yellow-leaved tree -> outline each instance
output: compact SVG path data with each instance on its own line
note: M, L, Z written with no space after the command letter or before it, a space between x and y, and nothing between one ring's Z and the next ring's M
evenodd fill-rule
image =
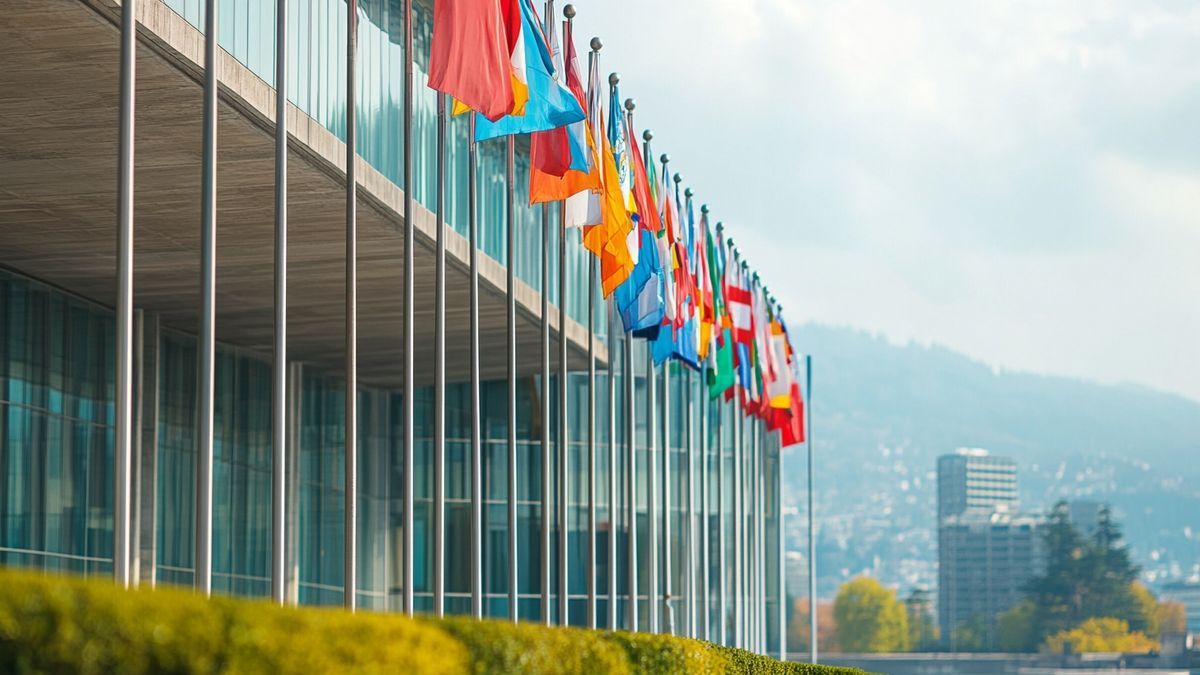
M1044 650L1052 653L1119 652L1138 653L1150 651L1158 648L1158 644L1139 631L1130 632L1128 622L1110 617L1090 618L1072 629L1059 632L1048 637L1044 645Z
M844 652L899 652L908 649L908 630L906 612L894 591L886 588L873 578L863 576L850 580L840 587L834 603L834 614L837 626L838 643Z

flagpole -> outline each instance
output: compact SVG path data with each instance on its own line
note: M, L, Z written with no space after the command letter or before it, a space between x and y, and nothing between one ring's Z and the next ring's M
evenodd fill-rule
M541 210L542 240L541 259L542 263L541 332L541 358L542 395L540 402L541 430L541 507L542 511L541 532L540 599L542 624L551 625L551 605L550 594L552 557L551 553L552 535L551 500L552 485L551 472L552 453L551 442L551 388L549 299L551 284L549 267L550 235L549 207L543 203ZM514 528L512 536L516 536Z
M807 419L804 431L807 459L807 489L808 511L807 517L808 559L808 581L810 620L810 662L814 664L818 663L818 640L817 591L816 574L814 526L813 464L812 441L813 398L812 387L812 355L805 355L805 393L808 403L804 407Z
M719 619L717 640L719 644L727 645L727 591L726 574L727 554L725 500L725 470L723 425L726 405L724 400L719 400L717 404L716 433L717 479L718 485L716 503L719 550L717 570L718 582L717 612ZM719 221L716 226L722 257L726 259L725 266L728 265L723 236L723 224ZM736 373L734 387L736 392ZM726 270L722 268L723 276Z
M710 634L709 626L711 618L710 603L710 513L709 494L710 490L709 415L709 398L705 381L702 376L698 381L698 395L700 408L699 421L699 434L702 457L701 462L701 543L701 584L703 590L698 599L700 608L699 615L703 617L699 625L699 630L692 636L708 641ZM708 241L707 218L709 211L707 204L701 204L703 231L705 247ZM711 358L716 362L716 354L711 352ZM719 330L720 326L714 323L714 330ZM710 340L709 351L714 348Z
M786 591L784 518L783 499L783 445L781 441L777 445L777 452L775 466L775 488L777 524L776 531L777 543L777 567L778 583L777 587L778 615L778 621L777 625L779 648L777 657L781 661L786 660L787 650L786 603L787 595ZM776 303L776 313L782 313L782 307ZM789 362L788 367L793 367Z
M566 333L567 301L566 272L567 248L566 205L562 200L559 204L560 228L559 246L558 289L559 382L558 392L559 420L558 432L559 456L558 470L559 492L559 578L559 625L569 625L568 606L568 584L569 554L568 544L569 524L569 497L568 470L570 459L569 443L568 380L568 358Z
M636 531L637 510L636 493L636 455L634 414L635 408L634 398L636 390L632 365L633 346L631 337L627 333L624 337L624 364L626 419L627 487L626 493L628 533L627 555L629 590L629 603L627 607L627 629L633 631L638 630L637 558ZM612 96L620 80L618 73L614 72L609 75L610 97ZM622 114L618 111L610 111L610 115ZM609 330L616 330L616 323Z
M211 595L212 557L212 516L215 359L216 216L217 200L216 190L217 104L218 74L217 49L218 27L216 0L205 0L205 76L203 98L202 196L201 251L201 289L202 303L198 352L198 393L199 405L197 425L198 443L197 471L196 556L194 582L196 589L205 595Z
M510 135L506 137L506 270L507 274L506 293L507 371L507 444L510 468L510 487L517 465L517 450L516 427L517 420L516 381L516 301L515 292L516 274L515 270L516 220L515 181L515 137ZM510 551L516 549L515 542L517 535L516 496L515 490L508 493ZM548 520L547 495L543 492L543 521ZM511 561L515 570L517 560L515 556ZM548 467L543 466L543 476L548 471ZM547 573L543 566L543 574Z
M660 632L660 617L662 609L659 605L659 585L657 507L657 443L656 376L653 357L648 348L647 352L645 376L647 383L647 467L648 471L647 530L648 579L647 584L648 612L648 630L652 633ZM633 98L627 98L624 102L626 113L626 126L631 135L634 128L634 111L637 105ZM634 236L638 238L640 249L640 232L636 223ZM671 633L671 622L668 608L667 629ZM664 410L664 420L668 417ZM669 586L666 598L669 598ZM664 453L666 446L664 439Z
M481 383L480 364L479 249L477 201L477 180L478 148L475 138L475 114L468 114L468 211L469 265L470 270L469 293L470 411L471 437L470 441L472 457L482 457ZM517 619L517 576L515 522L515 450L509 447L508 468L509 568L509 615L514 623Z
M686 397L685 422L685 437L687 481L687 527L686 538L689 564L685 568L685 611L688 627L687 636L696 637L695 623L695 610L698 605L695 601L696 585L695 564L698 559L695 486L695 449L693 431L694 418L692 406L694 402L691 395L691 384L693 373L688 370L683 388ZM693 214L692 207L694 193L689 186L684 191L688 214ZM683 179L677 172L673 178L677 184Z
M663 475L664 531L663 535L664 547L664 603L668 623L666 632L674 634L673 589L673 560L671 554L671 521L672 517L670 484L671 482L670 459L672 452L670 428L671 414L670 359L663 364L662 371L663 405L662 424L663 445L662 449L664 470ZM653 159L650 144L654 134L649 130L644 130L643 137L645 143L644 154L647 167L653 167ZM664 153L659 157L665 173L670 158L668 154Z
M287 438L287 258L287 14L288 0L277 0L276 17L275 89L276 117L275 142L275 229L272 433L273 456L272 497L272 597L277 604L285 603L285 565Z
M598 628L597 606L596 559L597 520L596 497L596 466L597 436L595 428L596 420L595 302L596 290L595 257L588 255L588 294L587 309L588 355L587 445L588 483L587 507L588 511L587 563L585 567L587 590L587 626L592 629ZM563 11L568 30L565 34L573 37L573 20L577 12L572 4L567 4Z
M434 259L433 288L433 616L445 616L446 484L446 263L445 212L446 130L446 95L438 91L437 190L433 195L437 226L437 253ZM470 576L473 608L480 592L475 586L481 551L472 551L472 572Z
M403 446L404 514L403 611L410 616L415 612L415 555L414 551L415 507L415 446L414 323L414 279L415 213L413 143L413 98L415 94L413 83L414 53L412 0L404 0L403 156L404 168L404 245L403 284L404 307L403 336L404 359L403 388Z
M346 218L347 224L346 247L346 377L345 400L344 541L344 606L353 612L357 605L357 460L358 438L357 397L357 274L356 149L357 127L356 109L357 21L357 0L348 0L347 46L346 135Z
M732 415L733 433L732 464L733 474L732 495L734 560L733 589L733 639L734 647L744 647L743 602L744 581L743 576L743 542L744 526L743 519L742 462L743 454L742 439L744 426L740 415L743 411L737 410L741 397L746 395L743 387L737 385L742 395L734 397ZM733 253L734 265L738 264L738 253L732 237L728 243Z
M120 40L118 202L117 273L116 352L115 459L113 569L115 583L126 588L131 584L130 544L131 540L133 438L133 370L134 348L133 328L134 210L134 142L136 71L136 0L123 0L121 12Z

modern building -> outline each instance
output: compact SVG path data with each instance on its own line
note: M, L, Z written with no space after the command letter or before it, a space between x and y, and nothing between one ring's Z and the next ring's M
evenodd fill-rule
M954 453L941 456L938 460L938 522L950 516L959 515L970 509L997 510L1015 510L1018 500L1016 463L1009 458L993 456L983 449L960 448Z
M1023 598L1025 584L1044 567L1044 556L1038 531L1042 518L1018 514L1017 476L1015 462L1007 458L991 456L983 449L960 449L955 453L939 457L938 464L938 620L942 642L954 651L962 646L958 644L960 629L982 632L983 649L996 649L996 617Z
M781 648L779 440L721 399L710 399L699 375L677 365L653 367L645 343L610 328L608 303L589 293L589 260L575 231L560 232L557 210L528 207L526 140L481 142L472 193L467 117L450 118L445 175L445 324L436 330L438 105L425 83L431 30L430 2L417 0L408 23L403 0L358 0L356 111L357 302L347 300L347 3L342 0L292 0L285 23L288 210L286 388L274 374L276 2L222 0L218 17L215 265L202 274L205 3L200 0L125 0L135 16L132 385L124 398L118 357L123 341L118 280L118 185L123 5L117 0L12 0L0 15L0 317L0 564L110 577L128 562L133 584L210 585L216 593L268 597L304 604L341 604L352 572L354 605L372 610L459 613L588 626L670 631L774 653ZM356 306L355 484L347 500L346 315ZM210 410L198 364L206 341L202 279L215 278L215 379ZM405 306L405 183L411 183L415 289ZM129 490L125 493L121 412L131 403ZM273 400L283 403L285 462L276 462ZM411 107L405 103L406 30L411 24L414 68ZM471 296L478 278L478 347L472 350ZM405 354L404 318L412 314L413 350ZM474 194L478 228L473 249L468 206ZM209 473L203 419L213 419ZM406 178L404 145L411 131L412 176Z

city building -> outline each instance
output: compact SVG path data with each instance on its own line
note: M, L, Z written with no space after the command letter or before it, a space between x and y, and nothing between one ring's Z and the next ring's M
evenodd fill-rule
M1158 597L1160 601L1175 601L1183 605L1186 613L1186 632L1193 636L1200 636L1200 583L1193 581L1176 581L1164 584L1158 588Z
M973 638L983 643L970 646L976 649L996 649L996 617L1023 598L1024 585L1044 568L1044 556L1038 531L1042 518L1018 514L1016 463L1007 458L991 456L985 450L971 449L940 457L938 463L938 621L942 643L954 652L963 646L959 642L964 632L973 633Z
M220 2L214 267L202 274L202 174L205 62L204 1L129 0L137 22L134 132L132 384L123 389L118 255L121 56L123 6L116 0L14 0L0 14L0 91L0 440L0 564L100 576L129 572L134 585L190 585L242 596L273 597L300 604L353 604L371 610L459 613L576 625L676 632L773 653L782 648L779 438L709 391L698 374L676 364L654 367L644 341L610 329L610 305L589 292L589 263L577 230L560 231L558 210L529 207L526 140L479 143L476 191L469 190L468 116L449 118L444 229L437 226L437 103L425 84L431 28L430 2L418 0L409 23L401 0L360 0L357 13L357 269L356 304L347 300L347 3L339 0L289 2L286 49L288 207L286 388L274 365L275 2ZM205 342L201 280L215 273L215 379L210 410L198 366ZM357 347L354 471L347 482L346 343ZM439 230L445 231L445 326L437 331L435 283ZM405 127L405 31L415 33L411 128ZM405 307L405 230L413 231L414 293ZM478 347L472 350L470 312L475 269L478 282ZM212 414L212 473L204 463L202 420ZM438 338L445 338L445 387L438 386ZM414 172L406 181L403 144L410 132ZM133 411L127 446L119 419L127 400ZM356 341L347 340L349 306L357 307ZM468 209L474 193L478 218L474 251ZM412 313L413 349L405 355L405 316ZM283 431L273 427L275 401L286 411ZM406 229L405 182L416 202ZM272 449L285 436L285 456Z
M995 510L1015 510L1018 502L1016 463L1009 458L992 456L986 450L961 448L954 453L941 456L938 460L938 522L950 516L960 515L971 509L988 511Z

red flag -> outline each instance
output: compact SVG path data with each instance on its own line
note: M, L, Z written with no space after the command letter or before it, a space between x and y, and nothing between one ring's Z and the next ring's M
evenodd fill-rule
M805 441L804 409L804 403L798 383L793 383L791 389L791 403L790 418L781 427L781 447L787 447L801 443Z
M634 197L638 212L639 223L642 228L654 233L659 232L663 227L651 193L647 171L641 150L634 135L630 129L628 145L634 173Z
M500 0L436 0L429 68L429 87L447 94L490 119L498 119L511 112L515 104L512 83L512 70L510 38ZM516 3L504 0L510 12Z

